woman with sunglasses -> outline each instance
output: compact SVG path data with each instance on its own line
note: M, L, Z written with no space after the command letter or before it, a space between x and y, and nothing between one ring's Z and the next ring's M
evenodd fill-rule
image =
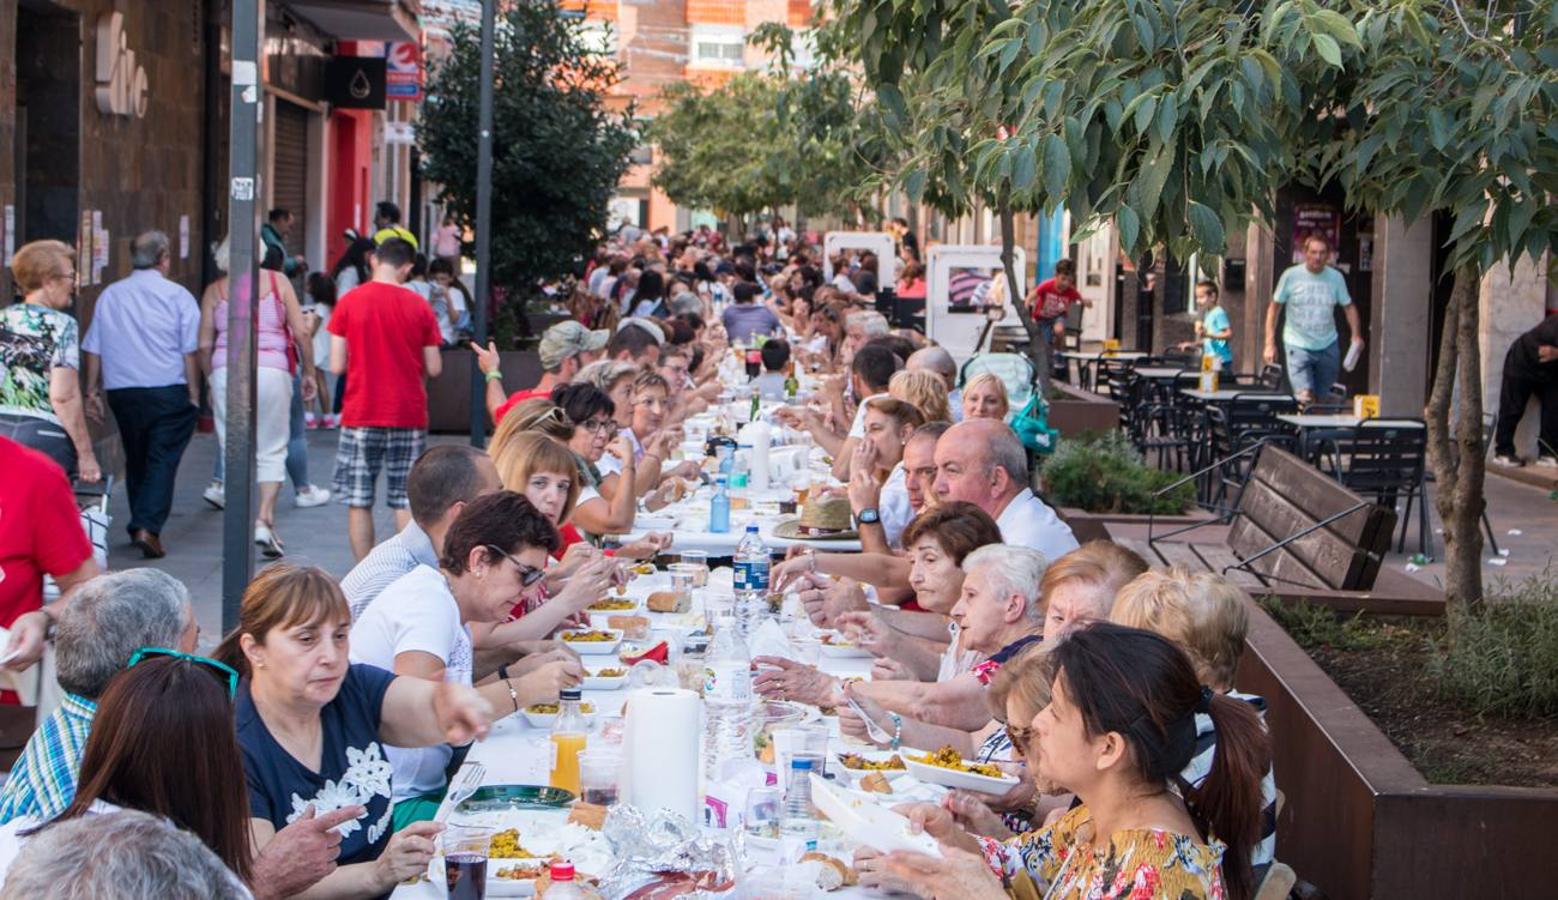
M602 477L597 466L617 432L614 420L615 406L611 398L593 385L574 383L555 388L552 398L575 425L574 432L565 445L574 457L574 480L579 486L574 503L556 518L565 547L584 539L586 534L622 533L632 530L635 515L635 501L631 492L618 491L609 502L600 492ZM669 535L650 534L646 539L628 544L614 552L617 557L650 558L670 544ZM543 469L541 463L525 460L522 454L514 454L518 466L529 470L528 478L535 478ZM659 491L645 500L646 509L657 509L669 502L667 491ZM618 439L619 463L630 468L635 466L625 442ZM512 481L505 475L505 484L518 487L519 481ZM495 462L503 454L494 453ZM500 475L505 469L500 461Z
M351 660L427 681L472 685L472 623L500 623L543 578L547 554L560 543L553 525L522 495L508 490L481 497L466 506L445 536L438 570L422 564L391 584L362 611L350 632ZM388 748L387 755L393 767L394 826L397 831L414 822L432 818L447 787L446 774L454 749L446 743L416 749ZM560 689L580 683L584 673L577 659L547 661L522 676L508 678L502 670L475 687L499 715L513 714L529 704L556 700ZM529 625L530 637L543 637L565 618L599 598L607 582L602 578L600 589L557 598L530 612L513 625Z
M435 851L434 839L441 827L421 822L391 835L392 768L383 746L424 747L442 743L462 744L487 733L495 706L467 685L398 676L372 666L348 664L348 636L352 621L347 603L335 581L321 570L278 563L264 569L248 586L241 603L238 626L226 636L215 655L241 675L234 718L247 786L251 842L262 855L298 821L345 811L352 816L335 827L341 837L336 867L308 891L309 897L362 898L385 896L401 881L425 870ZM207 734L194 741L198 747L210 741Z

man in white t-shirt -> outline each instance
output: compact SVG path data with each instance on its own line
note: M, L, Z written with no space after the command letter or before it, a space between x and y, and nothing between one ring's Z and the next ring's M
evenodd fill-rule
M935 453L937 472L934 491L942 502L960 500L973 503L995 518L1004 543L1039 550L1051 561L1080 546L1069 528L1028 486L1027 454L1013 430L997 419L968 419L951 427L937 442Z

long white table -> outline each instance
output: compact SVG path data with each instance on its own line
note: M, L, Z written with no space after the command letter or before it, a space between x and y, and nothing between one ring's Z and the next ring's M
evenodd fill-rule
M466 763L479 763L487 769L483 784L547 784L550 773L549 731L532 727L521 715L510 715L496 722L486 739L472 746L467 756ZM699 591L692 614L667 614L639 612L651 619L652 641L682 637L699 628L693 621L701 618L702 591ZM627 690L583 690L582 699L595 705L596 715L591 724L591 744L604 739L600 737L608 719L619 717ZM871 660L862 658L840 658L825 656L819 660L819 669L836 676L869 678ZM399 886L392 896L397 900L443 900L447 894L445 884L424 882ZM629 586L628 596L642 599L652 592L669 587L669 577L662 571L654 575L635 579ZM857 887L835 892L828 896L873 898L887 895ZM609 666L617 659L614 655L582 656L587 667ZM832 729L834 742L839 740L836 719L825 719ZM560 826L566 820L567 811L559 811L556 818ZM489 865L489 879L494 868Z

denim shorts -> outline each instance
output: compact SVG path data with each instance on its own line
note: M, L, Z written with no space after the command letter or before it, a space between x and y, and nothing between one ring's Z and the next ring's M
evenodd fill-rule
M1286 345L1288 379L1295 394L1308 390L1313 398L1325 395L1336 381L1340 371L1340 361L1339 342L1333 341L1327 348L1311 351L1291 345Z
M410 470L424 448L426 437L424 430L413 428L360 427L341 429L333 479L333 490L341 503L354 508L372 508L375 497L375 483L380 472L384 472L386 484L386 505L393 509L408 509L407 482Z

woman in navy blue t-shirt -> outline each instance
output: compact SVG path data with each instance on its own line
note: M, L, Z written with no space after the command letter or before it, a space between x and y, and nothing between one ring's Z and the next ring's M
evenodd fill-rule
M260 850L284 827L303 816L357 807L363 811L336 828L342 836L337 869L311 889L310 896L365 898L389 894L397 883L425 869L434 852L438 825L424 821L391 835L391 769L382 744L419 748L443 742L462 744L485 734L491 718L490 705L467 686L400 677L370 666L348 664L349 608L335 581L321 570L277 564L266 569L250 584L243 597L239 626L225 638L217 655L245 675L237 696L236 729L244 759L255 848Z

